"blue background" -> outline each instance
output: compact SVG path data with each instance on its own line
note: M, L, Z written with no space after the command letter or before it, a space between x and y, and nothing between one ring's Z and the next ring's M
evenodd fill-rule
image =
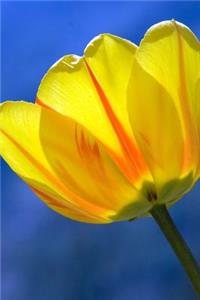
M2 260L3 282L3 300L113 300L127 300L131 299L140 300L191 300L196 299L190 284L176 258L155 223L151 218L140 219L133 222L116 223L109 225L90 225L71 221L55 213L45 206L31 191L9 168L6 163L2 162L2 226L3 256ZM2 10L2 100L11 99L33 101L41 78L48 68L63 55L70 53L82 54L83 47L96 35L103 32L108 32L122 36L138 43L149 26L159 21L174 18L188 25L196 34L200 37L200 3L196 2L126 2L106 2L75 2L61 3L51 2L3 2ZM200 239L199 234L200 222L199 183L184 199L171 208L171 213L184 236L191 246L196 257L200 260Z

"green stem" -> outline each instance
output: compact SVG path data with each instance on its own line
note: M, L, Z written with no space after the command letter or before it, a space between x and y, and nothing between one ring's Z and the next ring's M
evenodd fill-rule
M182 265L191 281L192 284L196 292L200 299L200 269L197 262L193 256L190 249L189 248L183 239L172 220L165 206L163 205L157 205L150 212L164 234L169 243L173 249L175 253Z

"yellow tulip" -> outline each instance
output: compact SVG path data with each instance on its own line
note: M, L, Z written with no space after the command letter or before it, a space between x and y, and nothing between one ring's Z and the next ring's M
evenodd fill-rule
M108 34L102 34L93 39L86 48L82 57L68 55L62 58L48 70L39 87L35 104L20 101L16 102L6 101L1 106L1 127L0 150L2 156L11 167L49 207L61 214L75 220L92 223L109 223L115 221L129 220L147 214L155 205L163 203L169 206L189 191L200 176L200 43L191 31L184 25L174 21L166 21L155 25L148 30L138 47L127 40Z

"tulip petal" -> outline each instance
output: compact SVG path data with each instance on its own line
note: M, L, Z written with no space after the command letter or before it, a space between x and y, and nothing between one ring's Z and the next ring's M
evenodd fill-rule
M197 123L197 128L199 144L200 146L200 77L199 77L196 85L195 94L195 104L194 109L196 117ZM200 149L199 151L199 162L197 172L197 178L200 178Z
M85 49L85 54L82 58L72 55L64 57L49 70L43 79L39 88L36 102L41 105L49 107L73 119L91 131L92 134L106 146L115 161L132 183L136 185L141 185L141 180L144 175L148 178L150 177L146 164L143 159L134 138L128 118L126 103L126 91L131 70L131 66L136 48L136 46L127 41L108 34L103 34L94 39Z
M88 130L73 120L38 105L22 102L5 102L1 107L1 142L0 146L2 155L12 168L23 180L27 182L37 195L56 211L71 218L76 220L94 223L103 223L112 222L113 218L120 220L117 215L126 205L133 204L132 210L123 215L123 219L134 217L144 213L148 210L150 205L146 199L135 189L130 184L110 158L102 145L90 134ZM134 201L136 204L134 209Z
M137 49L137 46L130 42L119 37L108 34L103 34L93 39L86 48L84 52L84 56L85 60L94 74L97 79L100 86L102 86L105 93L115 114L129 135L131 136L131 129L128 117L127 110L127 101L126 92L133 62L135 53Z
M37 182L32 179L31 180L27 178L23 177L23 179L30 187L33 192L50 208L60 214L73 220L89 223L97 224L102 223L110 223L110 221L99 217L94 216L85 212L72 207L66 203L66 198L64 198L53 190L43 184Z
M180 121L174 104L170 96L164 88L152 77L142 69L140 65L135 61L133 68L128 90L128 108L130 121L137 141L153 175L155 181L158 198L167 182L175 182L179 177L182 166L183 146L183 139ZM170 189L172 189L172 185L170 185Z
M0 152L3 157L9 164L14 171L26 182L30 185L32 189L35 188L34 182L38 182L40 189L37 187L43 194L47 194L49 197L54 198L54 195L46 191L43 187L47 186L54 190L56 195L60 194L60 199L56 201L58 209L62 209L64 215L67 210L71 211L75 215L80 213L86 222L89 218L95 222L107 222L106 218L100 216L98 217L88 212L86 206L84 212L79 205L72 203L70 199L74 200L79 198L70 191L67 190L57 177L46 157L41 144L39 135L40 129L41 108L39 106L30 104L23 102L6 102L1 105L0 121L1 127ZM100 209L100 214L105 211ZM48 206L50 201L46 201Z
M197 131L198 121L196 126L195 110L200 96L195 97L195 89L200 73L200 44L197 38L186 26L178 22L172 20L159 23L150 28L145 35L139 47L135 56L136 59L143 69L149 74L160 84L164 87L171 97L178 112L184 137L184 150L182 176L184 176L193 170L194 172L198 164L200 153L200 145Z

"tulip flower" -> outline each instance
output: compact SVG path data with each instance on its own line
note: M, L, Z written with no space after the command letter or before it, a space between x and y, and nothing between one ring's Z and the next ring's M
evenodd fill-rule
M86 48L82 57L75 55L64 56L49 69L42 80L38 90L35 103L7 101L1 105L1 135L0 150L4 159L12 168L50 208L65 216L75 220L91 223L106 223L129 220L150 214L159 222L157 215L160 207L169 207L191 189L200 177L200 44L197 38L185 25L172 20L159 23L149 29L138 47L129 41L110 34L102 34L93 39Z

